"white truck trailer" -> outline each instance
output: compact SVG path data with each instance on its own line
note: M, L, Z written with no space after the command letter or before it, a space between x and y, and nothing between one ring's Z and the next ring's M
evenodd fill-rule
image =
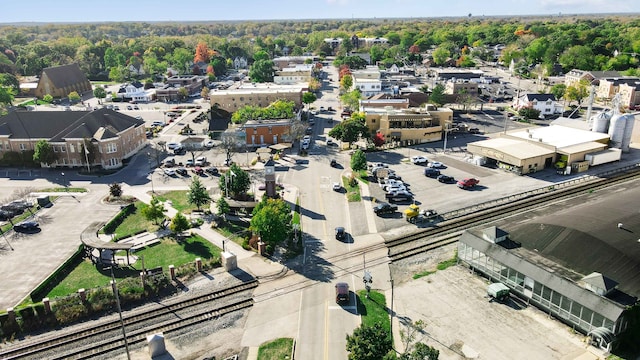
M620 160L622 153L621 149L612 148L598 152L585 155L585 161L589 161L589 166L594 166L612 162Z

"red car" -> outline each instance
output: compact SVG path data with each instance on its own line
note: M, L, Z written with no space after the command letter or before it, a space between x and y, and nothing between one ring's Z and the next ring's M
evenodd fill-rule
M473 187L479 183L479 180L474 178L467 178L460 180L457 182L457 186L462 189L468 189Z
M201 176L204 175L204 171L201 167L197 166L193 168L193 172L196 174Z

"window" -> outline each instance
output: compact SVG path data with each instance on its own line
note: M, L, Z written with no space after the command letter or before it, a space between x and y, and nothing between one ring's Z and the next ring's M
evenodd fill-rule
M113 143L109 143L108 145L107 143L107 153L113 153L117 151L117 145Z
M72 154L73 153L75 152L75 146L73 144L69 144L69 150Z
M66 146L64 145L63 144L60 148L61 152L64 152L62 153L66 152Z

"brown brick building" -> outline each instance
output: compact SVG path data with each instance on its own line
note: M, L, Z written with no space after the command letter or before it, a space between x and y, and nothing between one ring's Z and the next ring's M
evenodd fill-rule
M123 160L135 155L146 143L144 121L136 119L130 116L108 109L100 109L91 112L83 111L16 111L0 118L0 156L4 162L8 158L17 154L32 154L38 141L45 140L52 146L56 159L49 167L87 167L87 158L91 166L97 166L106 169L121 168ZM89 153L85 154L85 146Z
M76 62L72 64L46 68L43 70L35 90L35 97L42 98L48 94L56 98L63 98L68 97L69 93L74 91L81 95L88 92L92 91L92 86L84 73L83 73Z

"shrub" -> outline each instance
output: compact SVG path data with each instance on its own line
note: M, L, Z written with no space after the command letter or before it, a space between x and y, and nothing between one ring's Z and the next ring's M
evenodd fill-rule
M89 314L87 306L81 301L79 294L75 294L62 298L56 299L55 306L55 316L58 323L62 325L72 324L86 317Z
M115 304L115 298L112 291L111 286L90 290L87 296L88 302L91 304L90 309L92 313L98 313L107 312L114 308Z

